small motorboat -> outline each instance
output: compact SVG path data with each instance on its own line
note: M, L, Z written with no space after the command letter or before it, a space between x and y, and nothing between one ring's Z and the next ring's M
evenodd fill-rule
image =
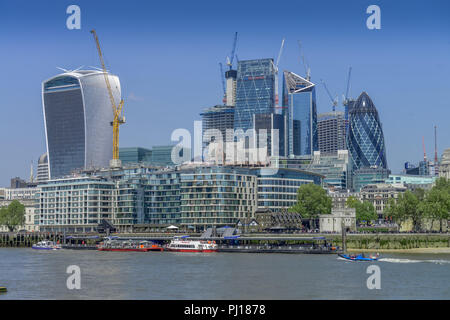
M369 255L369 257L367 257L362 253L361 253L357 255L353 254L349 255L345 254L338 254L338 256L344 259L352 261L377 261L379 256L378 254L374 255Z
M56 250L61 249L61 245L56 243L52 241L41 241L31 247L33 248L31 249L42 250Z

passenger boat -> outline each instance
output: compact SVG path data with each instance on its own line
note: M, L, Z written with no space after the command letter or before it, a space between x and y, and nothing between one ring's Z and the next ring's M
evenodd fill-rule
M354 261L377 261L379 256L378 254L374 255L370 255L369 257L365 257L363 253L356 255L338 254L338 256L347 260Z
M202 252L206 253L211 252L216 252L218 248L217 244L213 241L199 240L187 240L187 235L182 237L175 237L166 247L166 251L181 252Z
M120 252L133 251L139 252L158 251L164 251L163 247L160 246L152 242L146 241L135 242L130 240L126 241L114 240L108 240L101 243L97 246L97 250L102 251L116 251Z
M36 244L34 244L32 245L32 249L41 250L56 250L61 249L61 245L56 243L52 241L44 240L46 241L41 241Z

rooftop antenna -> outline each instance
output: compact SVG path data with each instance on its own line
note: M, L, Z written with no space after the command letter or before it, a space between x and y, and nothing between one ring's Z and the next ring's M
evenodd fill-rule
M423 149L424 155L424 160L426 163L427 159L425 148L424 139L424 135L422 138Z
M34 178L33 165L33 161L31 161L30 177L30 182L32 183L34 182Z
M437 146L437 127L435 124L434 128L435 140L435 158L434 160L436 165L438 163L438 159Z

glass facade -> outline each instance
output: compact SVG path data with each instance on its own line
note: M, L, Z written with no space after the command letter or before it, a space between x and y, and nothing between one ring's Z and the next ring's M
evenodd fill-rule
M71 174L72 171L89 167L107 167L112 157L112 128L111 124L113 117L112 109L103 73L98 71L80 70L59 75L44 82L42 88L44 117L46 134L49 166L49 174L51 179L62 177ZM109 75L113 95L116 101L120 101L120 84L118 78L113 75Z
M127 164L147 163L151 163L151 161L152 151L148 149L137 147L131 147L127 148L119 148L119 158L122 162L123 164Z
M380 120L376 109L372 101L365 91L359 97L352 108L349 112L349 127L347 144L353 167L355 169L374 167L384 168L387 169L387 163L384 137Z
M287 119L287 137L288 155L300 156L301 155L311 155L314 151L318 150L317 114L315 89L315 85L309 81L289 71L285 71L283 81L283 114Z
M234 121L234 129L242 129L245 131L252 128L253 122L253 114L265 114L274 113L275 99L276 92L275 83L276 70L274 69L273 59L260 59L256 60L238 61L236 98L236 103Z
M93 230L102 219L108 219L121 231L131 231L134 225L146 224L160 229L172 224L202 230L214 226L234 226L240 219L253 217L258 206L269 207L274 210L286 209L295 203L297 188L304 183L314 183L323 186L323 176L309 172L293 169L279 169L276 174L269 175L261 169L224 166L190 166L157 170L151 167L136 167L102 170L89 177L54 180L43 186L36 198L35 220L46 230L71 230L75 232L85 230Z

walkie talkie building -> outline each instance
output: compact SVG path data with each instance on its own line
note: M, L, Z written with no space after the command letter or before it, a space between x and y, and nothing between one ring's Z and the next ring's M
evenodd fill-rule
M381 124L377 110L372 101L366 92L362 92L349 112L349 126L347 143L354 170L365 168L375 167L387 169L387 162L384 138Z
M56 178L71 174L74 170L92 167L106 167L112 158L113 144L113 132L112 127L113 113L110 99L108 93L103 72L95 70L79 70L75 71L69 71L42 82L42 97L50 179ZM120 83L118 77L110 74L109 78L114 99L119 103L121 96Z

